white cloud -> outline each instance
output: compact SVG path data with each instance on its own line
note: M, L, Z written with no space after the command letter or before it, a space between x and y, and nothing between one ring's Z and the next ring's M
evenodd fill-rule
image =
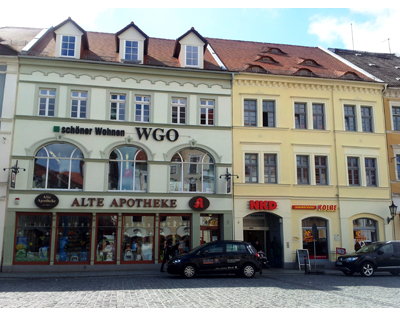
M392 53L400 53L400 39L397 32L400 28L400 9L371 9L365 8L363 9L356 9L350 10L355 13L364 15L366 22L359 22L352 20L350 16L341 17L337 17L317 15L310 18L310 22L308 33L317 35L320 41L330 47L337 39L343 43L343 47L333 47L337 48L353 49L352 31L353 29L354 50L389 53L389 44Z

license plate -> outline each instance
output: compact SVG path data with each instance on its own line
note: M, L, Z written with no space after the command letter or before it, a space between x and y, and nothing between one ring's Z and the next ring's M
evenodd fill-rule
M336 262L336 265L342 265L342 262Z

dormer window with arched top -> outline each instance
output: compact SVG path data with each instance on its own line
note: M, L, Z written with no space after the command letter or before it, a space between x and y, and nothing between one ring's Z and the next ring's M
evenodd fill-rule
M355 74L356 73L351 72L347 72L341 77L344 79L357 79L360 77Z
M268 63L272 63L276 64L277 62L271 57L267 56L264 56L260 57L254 61Z
M265 69L259 66L251 66L246 70L253 72L266 72Z
M282 55L286 55L287 54L280 49L275 47L266 47L263 49L263 53L269 53Z
M302 65L313 66L320 66L317 62L311 59L307 59L303 60L300 64Z

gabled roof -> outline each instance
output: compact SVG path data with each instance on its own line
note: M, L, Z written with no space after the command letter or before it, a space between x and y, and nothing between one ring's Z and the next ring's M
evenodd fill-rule
M132 22L122 29L115 34L117 43L116 41L117 52L119 52L119 41L118 36L125 32L127 30L132 27L137 31L144 37L145 37L144 46L144 54L145 56L148 52L148 41L149 37L137 26L135 25L133 21Z
M296 75L300 69L304 68L305 65L299 64L299 60L310 59L315 61L320 66L312 68L312 76L322 78L341 79L346 72L354 72L360 77L353 80L373 81L371 78L347 65L318 47L312 47L278 44L273 44L258 42L206 38L209 44L229 71L247 71L249 62L253 66L257 65L265 69L269 74L284 75ZM285 53L283 54L270 53L273 58L277 63L265 63L256 59L261 55L267 55L267 51L273 47Z
M394 54L377 53L361 51L339 49L333 48L328 49L333 52L337 55L348 61L354 65L364 70L374 76L382 80L387 83L389 87L400 87L400 82L395 78L400 78L400 58Z
M202 41L204 42L204 51L206 51L206 48L208 44L208 41L204 38L192 27L192 28L185 33L183 35L176 39L175 44L175 46L173 56L178 59L181 47L181 46L179 42L188 35L188 34L193 33Z
M69 18L65 20L53 28L53 32L55 31L64 25L70 22L71 23L76 27L83 33L82 38L82 42L84 49L89 49L89 45L87 37L87 34L85 30L79 26L76 22L71 19L71 17L67 17ZM54 35L55 37L55 32Z

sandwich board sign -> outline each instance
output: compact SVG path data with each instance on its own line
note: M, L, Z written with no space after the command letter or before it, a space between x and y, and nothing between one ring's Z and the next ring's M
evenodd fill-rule
M299 270L301 270L301 266L304 265L305 267L305 257L307 261L307 264L310 271L311 269L311 267L309 257L308 249L297 249L296 252L297 261L299 266Z

